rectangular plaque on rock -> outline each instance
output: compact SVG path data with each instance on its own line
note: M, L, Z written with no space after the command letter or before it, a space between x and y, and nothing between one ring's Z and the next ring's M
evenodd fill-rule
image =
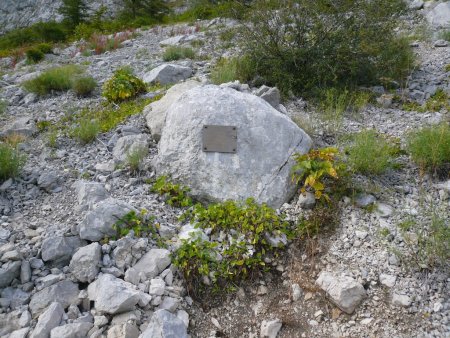
M236 153L237 149L237 127L232 126L208 125L204 125L202 132L202 148L204 152Z

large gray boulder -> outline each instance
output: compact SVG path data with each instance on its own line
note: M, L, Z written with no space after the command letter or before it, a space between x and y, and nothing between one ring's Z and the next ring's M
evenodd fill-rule
M101 313L116 314L133 310L135 306L139 301L140 297L139 291L135 290L133 285L113 276L109 274L102 274L96 281L88 286L88 297L91 301L95 301L95 309Z
M81 282L90 282L94 280L99 271L99 268L101 256L101 245L95 242L81 248L74 254L70 263L69 267L72 273L77 280Z
M165 249L152 249L144 255L133 267L138 273L144 273L147 278L151 279L157 276L169 266L171 262L170 256L170 252Z
M198 81L193 80L189 80L178 84L171 87L161 99L152 103L145 107L143 113L146 119L147 125L151 132L152 136L155 141L159 141L161 137L161 133L165 122L167 112L171 105L177 100L188 90L197 87L202 84Z
M79 234L82 239L93 241L98 241L106 237L114 236L116 232L113 228L113 226L119 219L132 210L136 211L133 207L122 201L111 198L99 202L93 210L87 213L85 219L80 223Z
M64 312L64 308L57 302L53 302L39 317L38 322L30 338L49 338L51 330L56 327L60 325Z
M159 310L155 311L147 328L138 338L187 338L187 330L185 325L182 320L173 314L166 310Z
M52 302L56 302L60 303L63 308L67 308L72 304L77 305L80 301L78 297L79 293L78 285L68 280L64 280L45 288L38 292L33 295L29 305L29 308L34 318L40 315Z
M50 237L45 239L42 244L42 258L44 262L52 261L56 265L63 266L70 262L72 256L76 249L83 245L83 243L78 236L56 236L54 237Z
M349 314L353 313L356 308L363 300L367 295L363 286L351 277L333 273L322 271L315 283L320 286L321 289L325 291L333 302L343 311Z
M428 12L426 16L430 24L436 27L442 27L446 28L450 27L450 2L443 2L441 3L440 3L429 12Z
M163 64L149 71L144 75L143 80L146 83L158 83L162 85L168 84L172 84L186 79L190 77L193 72L191 68L174 64Z
M310 149L312 142L309 136L285 115L279 112L262 99L253 95L213 85L208 85L189 90L170 106L166 117L166 121L158 147L159 151L155 161L156 173L170 175L173 180L189 187L193 196L201 200L210 200L221 201L230 199L240 200L252 197L259 203L266 203L277 208L290 199L297 190L291 179L291 169L294 163L291 156L296 152L304 154ZM202 152L202 130L205 125L235 126L237 130L237 153Z
M21 262L19 261L9 261L1 266L0 269L0 289L9 286L14 279L20 276Z

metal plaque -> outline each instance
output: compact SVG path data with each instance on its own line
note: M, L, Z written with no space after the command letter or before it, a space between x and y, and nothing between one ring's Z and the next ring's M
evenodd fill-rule
M236 153L237 149L237 127L231 126L209 125L204 125L202 132L202 148L204 152Z

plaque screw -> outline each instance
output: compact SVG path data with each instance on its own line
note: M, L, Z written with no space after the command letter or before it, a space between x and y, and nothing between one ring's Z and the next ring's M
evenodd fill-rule
M236 149L233 149L233 152L236 152Z
M207 147L204 147L204 150L207 150Z

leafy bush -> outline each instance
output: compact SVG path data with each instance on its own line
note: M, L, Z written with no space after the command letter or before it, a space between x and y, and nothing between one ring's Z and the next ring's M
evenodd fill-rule
M364 130L357 134L356 134L352 143L347 149L349 165L353 171L365 174L372 174L377 175L383 173L393 165L394 156L398 151L398 147L393 146L391 141L380 135L374 130Z
M443 123L439 125L422 128L421 130L411 132L408 136L407 141L407 148L414 162L418 164L422 170L426 170L432 173L440 174L441 170L444 175L450 164L450 128L448 123Z
M135 149L129 153L127 155L126 161L132 172L136 172L140 169L142 162L147 154L148 154L148 149L144 147L140 147L136 149Z
M151 191L165 197L166 203L172 206L183 207L187 207L192 205L192 200L188 194L189 190L187 187L183 187L178 184L170 183L167 176L161 176L156 179L152 187Z
M264 260L265 256L275 251L268 238L286 238L289 233L289 224L271 208L264 204L259 206L253 199L248 199L243 203L228 201L222 203L212 204L207 207L198 204L184 216L190 218L198 229L208 229L211 241L203 239L199 234L188 240L183 240L181 245L173 255L173 263L180 268L183 273L188 285L194 292L198 292L205 278L210 280L217 290L229 288L232 284L238 282L249 275L253 271L266 268ZM284 245L281 240L280 248Z
M248 56L257 74L261 75L270 85L275 85L285 93L291 90L297 93L308 93L316 88L331 87L344 87L353 88L360 85L370 85L379 83L382 77L400 81L408 74L413 60L413 56L407 40L398 37L394 29L398 26L399 18L407 8L402 0L375 0L371 1L345 0L332 1L326 0L302 0L291 2L279 0L267 2L262 0L255 1L244 29L241 41L244 53Z
M144 82L140 79L133 75L132 71L127 68L121 68L114 73L113 77L106 81L103 86L103 96L111 102L118 102L126 100L135 97L139 94L146 91L146 86Z
M322 197L329 201L329 196L324 193L325 187L324 179L328 177L329 178L338 179L338 170L342 169L341 165L336 165L336 156L339 151L335 148L322 148L324 149L312 150L308 153L303 155L298 153L294 154L293 157L296 163L292 169L293 172L292 177L297 185L301 180L304 184L300 190L302 194L311 189L314 193L316 199L321 199Z
M45 56L43 52L38 49L35 49L33 48L26 51L26 53L27 61L30 63L37 63L41 61L44 57Z
M85 144L89 143L95 140L97 136L100 131L100 126L98 122L99 121L84 118L79 121L79 122L78 126L73 129L72 133L73 137L77 139L80 143Z
M90 95L95 88L97 84L95 80L92 76L81 76L79 77L75 77L72 82L72 88L76 94L78 96L82 96L82 97Z
M53 52L53 48L51 44L47 43L41 43L35 46L37 47L34 47L43 53L46 54L51 54Z
M448 94L441 89L440 89L436 91L436 93L427 100L424 107L424 111L427 111L438 112L443 109L450 110L450 98Z
M252 71L248 62L247 58L233 58L229 59L221 59L214 67L211 72L211 81L215 84L220 84L233 81L238 80L244 83L251 78Z
M116 231L116 235L115 239L119 239L128 235L130 231L133 231L136 237L145 237L149 236L152 237L156 236L157 227L154 216L149 216L147 209L142 209L138 215L135 211L131 211L122 217L113 225L113 229Z
M0 143L0 182L17 176L20 172L22 168L25 163L26 159L25 155L20 152L18 148L6 143Z
M192 49L187 47L175 46L171 46L167 48L166 49L163 55L163 60L166 61L172 61L182 59L194 59L195 57L195 51Z
M66 91L72 88L72 81L73 77L82 73L82 68L78 66L74 65L68 65L50 69L44 72L37 77L28 81L23 84L24 88L29 91L35 93L39 95L44 95L48 94L53 91Z

